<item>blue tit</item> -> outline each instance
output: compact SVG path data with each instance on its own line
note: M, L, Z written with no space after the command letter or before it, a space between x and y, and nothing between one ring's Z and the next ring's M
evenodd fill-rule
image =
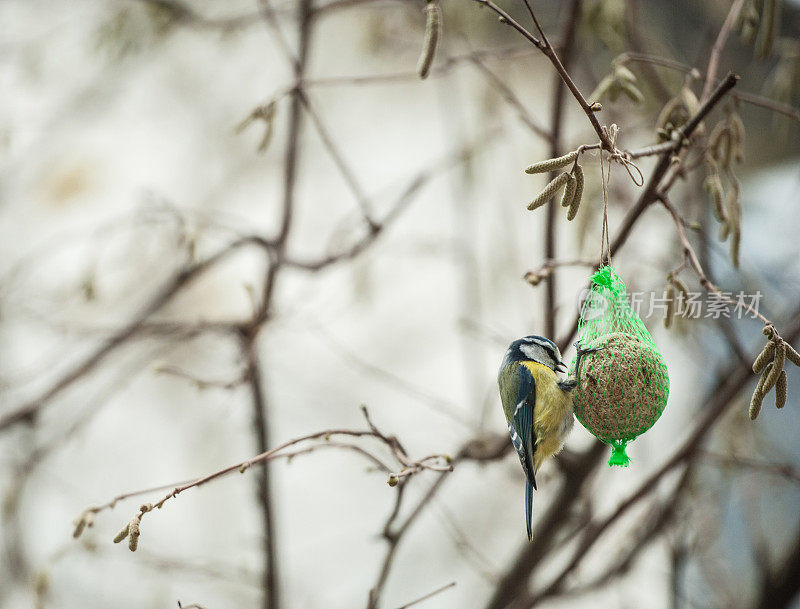
M502 404L512 442L521 462L526 478L525 500L528 540L532 540L532 511L533 491L537 488L535 476L544 460L560 451L574 422L571 392L577 384L574 379L560 380L556 373L568 371L558 348L551 340L538 336L527 336L511 343L503 359L498 376L498 381Z

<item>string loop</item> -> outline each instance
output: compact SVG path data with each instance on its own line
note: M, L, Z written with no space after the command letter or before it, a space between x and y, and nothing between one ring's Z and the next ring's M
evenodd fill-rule
M644 185L644 177L638 166L631 159L629 154L616 146L616 142L619 131L617 124L613 124L609 127L603 126L602 131L612 146L608 159L608 169L606 174L604 169L603 152L603 143L600 141L600 158L601 178L603 193L603 219L601 237L601 265L611 264L611 252L608 219L608 187L610 183L611 169L611 162L616 161L624 167L634 184L640 187Z

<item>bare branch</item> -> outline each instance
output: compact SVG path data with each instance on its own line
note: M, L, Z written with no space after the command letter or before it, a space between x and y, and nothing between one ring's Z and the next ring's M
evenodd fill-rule
M626 215L615 238L611 243L610 254L618 251L626 242L634 226L646 209L657 200L659 192L668 190L662 184L669 169L672 151L662 153L645 186L636 203ZM730 73L700 107L697 112L681 129L682 140L675 142L677 151L682 144L683 140L689 139L701 122L715 106L738 82L738 76ZM570 329L563 338L558 341L560 349L565 350L577 334L578 322L577 314Z
M719 32L711 50L708 65L704 87L700 99L701 102L706 100L711 94L712 90L716 84L716 75L721 54L726 44L735 22L744 4L744 0L734 0L730 10Z
M674 221L677 233L682 246L685 257L697 275L701 285L709 291L715 293L723 300L733 305L737 305L737 301L728 296L716 285L709 280L699 261L694 249L688 239L681 219L675 208L671 203L665 194L659 194L658 198L671 215ZM750 305L743 307L764 323L765 325L774 326L772 322Z
M374 426L369 417L366 407L361 407L368 424L367 430L348 429L329 429L294 438L244 461L233 464L214 472L192 480L124 493L103 504L86 508L79 519L83 519L84 514L95 514L114 507L121 501L170 488L170 492L151 504L144 504L151 506L142 513L148 512L155 508L161 508L169 501L187 490L195 488L234 472L244 473L253 466L263 464L278 458L287 458L306 453L337 436L357 438L375 438L387 448L404 472L412 470L403 474L404 478L423 471L435 471L443 474L452 471L455 460L446 455L432 455L416 460L409 457L396 437L387 435ZM291 452L285 449L306 443L321 439L320 443L312 444L300 451ZM369 455L371 461L382 464L381 460ZM397 474L390 474L389 484ZM370 454L361 449L360 454Z
M398 607L398 609L407 609L412 606L422 602L447 590L455 586L457 582L451 582L415 600Z
M587 101L574 82L559 58L555 50L547 38L543 30L539 25L532 8L528 5L529 10L542 37L541 41L534 36L491 0L473 0L480 5L486 6L499 15L502 21L515 29L527 39L548 58L583 110L604 148L610 152L615 151L607 133L603 131L593 108Z

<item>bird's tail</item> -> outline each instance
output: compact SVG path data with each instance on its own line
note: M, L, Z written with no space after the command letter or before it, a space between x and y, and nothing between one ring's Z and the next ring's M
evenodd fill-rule
M532 541L532 514L533 492L534 489L530 481L531 480L526 480L526 487L525 492L526 518L527 532L529 541Z

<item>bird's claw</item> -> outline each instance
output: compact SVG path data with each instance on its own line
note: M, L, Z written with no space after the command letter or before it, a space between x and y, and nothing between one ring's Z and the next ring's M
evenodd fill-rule
M581 346L580 341L575 341L574 346L576 349L577 353L575 369L575 382L577 387L580 381L580 371L582 359L585 355L599 351L606 348L603 346L594 347L583 349Z

